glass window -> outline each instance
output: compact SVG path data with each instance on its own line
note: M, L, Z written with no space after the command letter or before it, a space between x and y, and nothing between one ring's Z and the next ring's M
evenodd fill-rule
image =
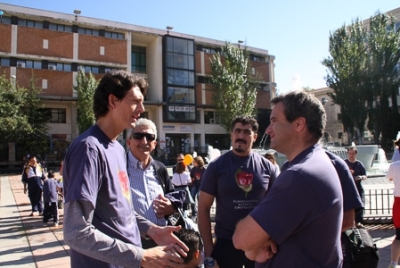
M40 61L34 61L33 64L33 68L36 69L42 69L42 62Z
M10 66L10 59L8 58L1 58L0 61L0 66Z
M190 88L169 87L168 87L167 92L168 97L167 101L171 103L182 103L195 104L195 93L194 89Z
M144 47L132 46L131 59L131 71L134 72L141 72L145 73L146 71L146 48Z
M167 107L166 105L167 113L167 120L174 121L195 121L196 119L196 115L195 106L184 106L172 105L168 105Z

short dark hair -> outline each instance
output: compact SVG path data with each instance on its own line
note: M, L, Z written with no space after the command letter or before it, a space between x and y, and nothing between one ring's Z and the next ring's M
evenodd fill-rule
M303 116L306 120L306 124L308 131L312 134L313 138L317 141L322 137L326 124L326 115L325 110L322 104L313 94L303 91L295 91L283 95L279 95L273 98L270 102L275 105L281 101L284 107L284 114L287 121L292 122L298 118Z
M46 177L50 178L54 178L55 176L55 174L53 170L49 170L48 172L48 176Z
M118 70L114 71L108 72L102 77L95 91L93 101L93 109L96 120L100 117L105 116L108 112L108 98L111 93L118 99L123 99L127 93L131 89L135 86L139 87L139 88L144 97L147 91L148 83L143 78L137 77L126 71L122 70Z
M351 150L355 151L356 155L358 152L357 147L355 146L350 146L349 148L348 146L347 152L349 152Z
M258 133L259 125L257 121L254 117L248 116L238 116L233 119L231 123L231 131L233 131L235 126L238 123L242 123L240 124L245 125L250 124L254 133Z
M182 228L177 232L175 232L176 236L189 248L189 250L186 257L181 256L184 261L184 263L187 263L191 261L193 257L194 252L198 250L203 251L203 245L199 232L196 231L191 229L186 229Z

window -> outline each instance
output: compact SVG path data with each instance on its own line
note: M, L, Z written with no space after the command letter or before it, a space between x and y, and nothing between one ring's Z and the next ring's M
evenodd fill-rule
M10 66L10 58L0 58L0 66Z
M17 65L16 63L17 68L25 68L38 69L42 69L42 63L41 61L25 60L20 59L18 60L17 61Z
M36 21L32 20L20 19L19 17L18 21L18 25L21 26L25 26L35 28L43 28L43 23L40 21Z
M163 54L165 55L164 62L165 69L164 74L164 100L168 103L164 107L164 117L165 121L196 122L195 89L195 65L194 61L195 57L194 50L194 40L186 39L166 35L163 39Z
M133 46L131 48L131 71L133 72L137 72L146 73L146 49L145 47Z
M105 34L104 36L108 38L119 39L124 39L125 37L123 33L114 32L106 31L105 30Z
M206 111L205 110L204 115L205 124L219 124L220 122L220 117L218 113L213 111Z
M49 123L66 123L66 109L60 108L43 108L43 111L45 116L49 121Z
M251 54L249 57L250 60L257 62L261 62L265 59L262 57Z
M171 103L175 103L184 104L182 103L189 104L195 104L195 92L193 88L188 88L172 87L168 87L167 98L168 98L167 102Z
M196 81L197 83L206 84L212 84L212 79L211 77L203 76L198 76L196 77Z
M72 32L72 26L59 24L53 23L49 23L49 30L64 32Z

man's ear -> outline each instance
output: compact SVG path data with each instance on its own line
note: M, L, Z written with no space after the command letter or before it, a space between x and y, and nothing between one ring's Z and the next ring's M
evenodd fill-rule
M193 254L193 256L195 259L199 259L200 257L200 250L196 250Z

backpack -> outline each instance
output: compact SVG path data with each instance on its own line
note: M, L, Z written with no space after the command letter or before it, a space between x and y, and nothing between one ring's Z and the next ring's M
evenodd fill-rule
M342 231L341 239L343 255L343 267L362 268L377 268L379 260L380 259L378 249L367 229L363 227L354 227L343 232Z

